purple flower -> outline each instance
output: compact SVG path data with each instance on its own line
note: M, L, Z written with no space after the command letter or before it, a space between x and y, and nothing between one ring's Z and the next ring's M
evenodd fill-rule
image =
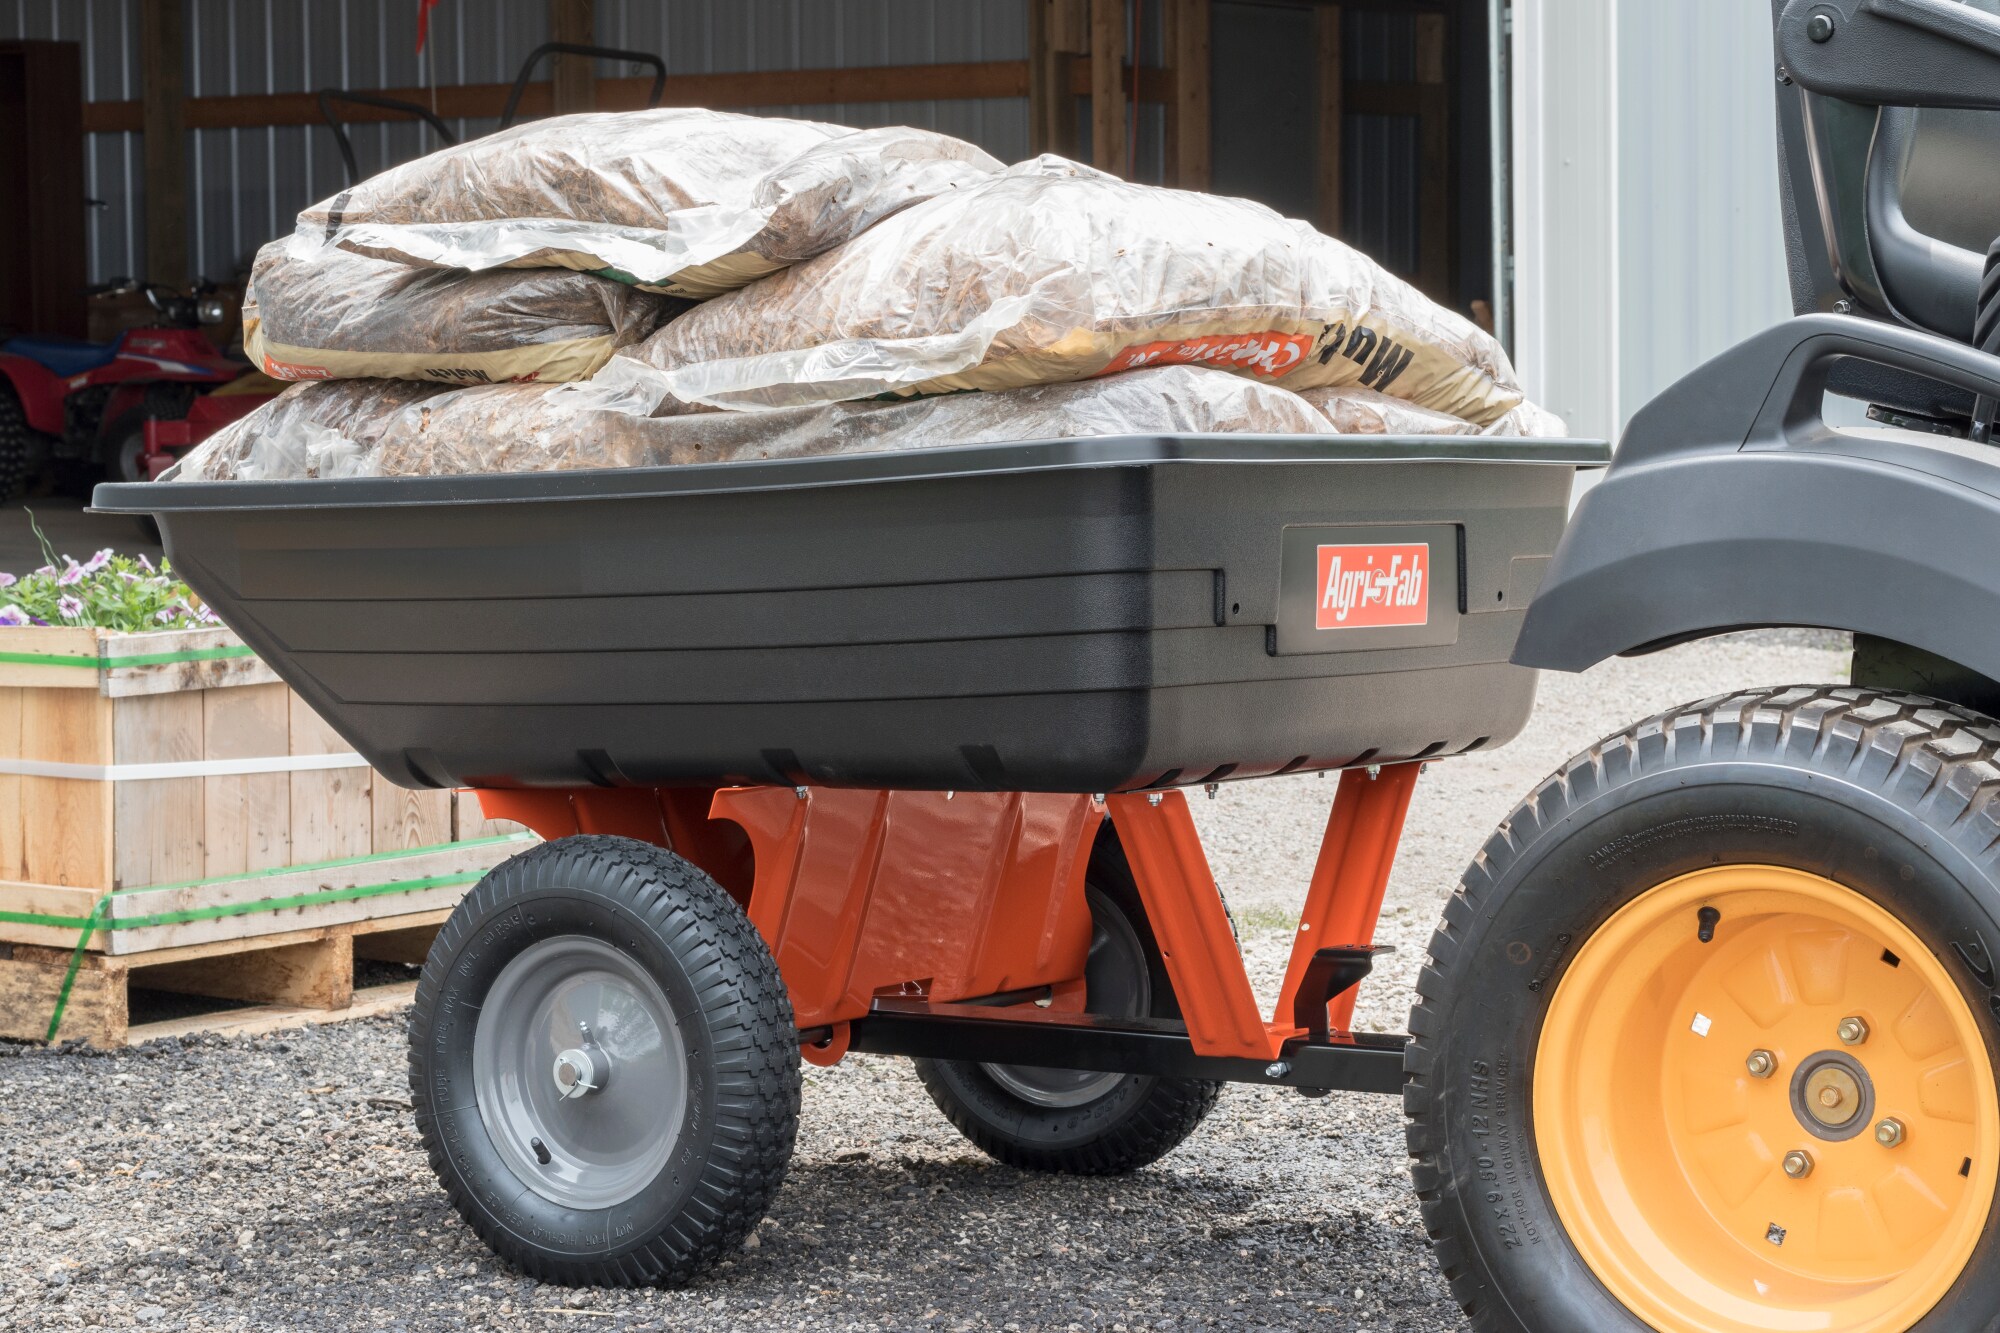
M51 623L37 616L30 615L29 619L33 625L48 627Z
M58 586L72 586L82 581L84 577L84 569L73 561L56 580Z
M30 623L29 616L17 605L9 604L0 608L0 625L9 626L24 626Z
M171 609L163 609L156 613L156 620L163 624L172 624L176 619L178 614L175 610Z
M84 604L76 597L67 595L59 599L58 610L64 619L74 619L81 616L84 611Z
M154 567L150 560L146 555L142 553L136 557L138 564L149 574L155 572Z
M202 624L217 624L221 623L219 618L208 606L204 605L198 609L197 620Z
M90 560L82 566L83 572L88 574L97 572L109 564L113 556L113 548L104 548L96 552Z
M139 576L131 571L119 571L119 578L128 586L137 584L139 581Z
M33 572L39 575L53 575L56 571L52 565L44 565Z
M18 581L17 577L9 573L0 572L0 588L9 587L14 586Z

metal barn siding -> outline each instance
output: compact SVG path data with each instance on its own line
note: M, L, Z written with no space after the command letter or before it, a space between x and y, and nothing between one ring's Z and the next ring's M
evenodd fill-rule
M1619 285L1621 320L1618 374L1621 425L1638 407L1702 361L1791 314L1780 207L1775 138L1775 76L1770 7L1736 0L1682 0L1674 5L1622 0L1619 16Z
M0 0L0 36L22 39L79 41L81 47L85 100L126 100L139 98L139 0ZM144 276L144 236L142 147L136 132L87 134L84 147L86 192L92 203L86 210L88 273L93 283L117 276Z
M1513 74L1516 357L1529 390L1580 433L1613 436L1646 400L1708 357L1790 314L1778 204L1769 8L1736 0L1616 0L1515 0Z

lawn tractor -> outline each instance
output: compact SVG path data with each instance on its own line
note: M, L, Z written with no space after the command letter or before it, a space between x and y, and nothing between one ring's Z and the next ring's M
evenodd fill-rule
M1018 1168L1109 1175L1152 1163L1195 1131L1224 1083L1401 1095L1424 1217L1453 1292L1481 1333L1991 1333L2000 1283L2000 722L2000 467L1986 438L2000 385L1978 255L1925 226L2000 233L1997 133L1963 109L2000 107L2000 17L1946 0L1782 0L1775 8L1795 319L1712 360L1635 416L1607 475L1566 524L1573 474L1608 458L1601 442L1470 437L1112 437L616 471L100 487L97 508L157 515L178 571L384 775L408 786L478 788L484 809L544 837L471 890L432 947L409 1030L414 1113L434 1169L467 1224L529 1274L563 1283L687 1282L745 1238L780 1186L797 1128L801 1066L865 1052L910 1056L939 1109L979 1148ZM1672 709L1601 741L1531 792L1472 862L1429 949L1408 1036L1353 1031L1354 997L1375 963L1374 924L1412 790L1424 766L1508 741L1528 719L1537 667L1563 670L1749 626L1822 626L1855 634L1854 682L1770 686ZM1187 789L1313 769L1342 772L1276 1006L1260 1010L1188 811ZM1833 429L1828 394L1859 396L1904 429Z

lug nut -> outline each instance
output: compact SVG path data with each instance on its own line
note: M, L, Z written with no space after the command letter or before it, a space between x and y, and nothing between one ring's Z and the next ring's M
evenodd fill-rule
M1746 1062L1747 1071L1754 1077L1767 1080L1775 1071L1777 1062L1775 1056L1767 1050L1759 1049L1751 1052Z
M1879 1123L1875 1130L1876 1141L1882 1146L1892 1148L1899 1146L1904 1140L1906 1133L1905 1128L1900 1120L1893 1118L1886 1118Z
M1864 1044L1869 1038L1869 1026L1863 1018L1855 1016L1842 1019L1837 1030L1839 1039L1844 1045L1853 1046Z
M1787 1176L1796 1180L1808 1177L1814 1169L1814 1161L1810 1154L1802 1150L1793 1150L1785 1155L1782 1165Z

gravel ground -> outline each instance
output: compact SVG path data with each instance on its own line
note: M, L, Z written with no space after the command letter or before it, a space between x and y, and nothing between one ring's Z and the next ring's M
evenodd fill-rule
M748 1248L690 1291L569 1292L528 1281L492 1258L448 1208L419 1151L407 1106L400 1021L378 1019L262 1038L163 1044L108 1055L0 1046L0 1328L287 1329L1311 1329L1411 1333L1464 1327L1435 1274L1408 1186L1398 1106L1390 1099L1232 1088L1191 1142L1156 1166L1119 1181L1036 1177L995 1166L955 1136L900 1061L856 1056L833 1070L807 1069L803 1125L789 1182ZM1655 709L1741 686L1843 679L1844 660L1829 639L1767 633L1698 645L1546 682L1529 733L1504 750L1433 766L1420 785L1381 932L1398 950L1364 991L1361 1025L1399 1030L1438 905L1488 831L1537 780L1591 740ZM1195 808L1263 994L1274 991L1334 782L1303 777L1233 785Z

